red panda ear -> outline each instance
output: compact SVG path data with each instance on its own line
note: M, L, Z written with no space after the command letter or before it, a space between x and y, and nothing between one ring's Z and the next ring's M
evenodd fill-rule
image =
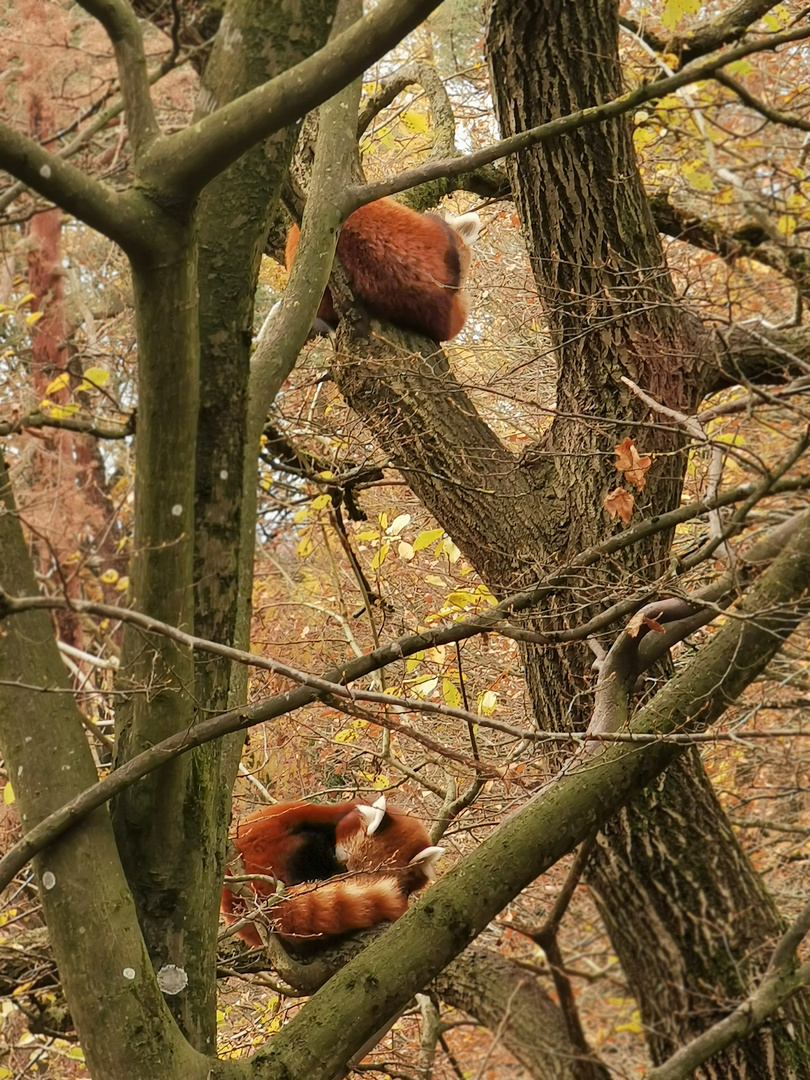
M386 802L385 795L381 795L372 806L358 805L356 809L360 817L366 836L372 836L377 830L385 817L386 807Z
M419 866L428 880L433 880L436 876L436 865L445 853L446 849L434 846L430 846L423 849L413 857L408 865L413 866Z
M482 228L482 222L477 212L472 212L456 217L449 215L446 220L448 224L464 243L470 245L476 242Z

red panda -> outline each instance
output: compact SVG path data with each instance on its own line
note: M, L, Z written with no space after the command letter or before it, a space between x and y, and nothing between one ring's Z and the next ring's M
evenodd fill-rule
M398 919L407 909L410 894L419 890L435 877L435 865L444 849L428 846L419 852L403 867L364 873L349 874L312 885L302 885L293 889L276 905L271 908L269 915L274 931L289 944L294 945L331 936L336 936Z
M326 893L314 900L315 893L311 884L302 892L293 892L272 909L273 919L280 910L281 925L292 927L288 933L297 937L296 926L307 926L305 937L343 933L400 916L407 906L407 896L430 880L443 849L431 847L430 840L422 824L400 811L386 808L384 795L372 807L355 801L337 804L317 804L300 801L284 803L262 809L238 824L234 841L247 874L271 875L287 886L328 879L344 872L385 871L331 893ZM244 915L245 903L226 887L222 891L221 910L230 923ZM261 938L253 926L245 926L238 935L253 947L261 945ZM269 896L274 890L265 882L253 882L251 888L258 897ZM405 870L394 883L382 881L393 870ZM330 910L330 895L337 909Z
M367 306L371 313L399 327L416 331L438 342L451 339L461 331L467 319L469 300L461 288L468 273L470 258L469 246L477 239L481 226L477 212L444 219L434 214L422 214L387 198L364 205L349 216L342 228L337 245L337 254L346 271L355 298ZM319 332L336 328L338 319L328 288L319 306L315 329ZM285 255L287 269L291 269L299 239L299 228L294 225L288 234Z

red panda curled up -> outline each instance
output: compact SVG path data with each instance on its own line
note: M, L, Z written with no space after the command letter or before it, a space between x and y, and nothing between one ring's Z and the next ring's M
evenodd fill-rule
M423 214L386 198L365 205L351 214L344 224L337 243L337 254L347 274L355 298L366 306L372 314L399 327L416 331L438 342L452 339L462 330L467 318L470 299L461 289L468 274L470 259L469 246L477 239L482 224L475 212L445 219L435 214ZM315 326L320 332L337 327L338 318L328 288L319 307ZM294 225L288 234L285 255L287 269L291 269L299 239L299 228Z
M422 824L402 811L387 807L383 795L371 807L359 802L323 805L301 801L283 803L261 809L238 824L234 841L247 875L270 875L291 888L268 912L273 930L289 943L343 934L399 918L407 908L409 895L426 885L435 875L435 865L444 850L433 846ZM226 886L222 894L221 909L228 923L243 917L249 906ZM261 946L262 940L253 924L244 926L238 934L251 947ZM257 898L273 895L272 885L255 880L250 887Z

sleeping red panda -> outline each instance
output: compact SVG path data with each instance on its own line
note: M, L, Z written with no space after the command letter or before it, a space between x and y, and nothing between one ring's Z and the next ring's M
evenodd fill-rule
M423 887L435 877L435 866L444 849L428 846L421 850L403 867L367 872L351 873L323 882L295 887L269 913L274 931L287 943L293 945L340 935L397 919L407 911L409 896Z
M468 272L470 259L469 246L477 239L481 226L479 215L474 212L446 219L434 214L422 214L387 198L364 205L349 216L342 228L337 245L337 254L346 271L355 298L367 306L371 313L401 328L414 330L438 342L451 339L461 331L467 319L469 299L461 289ZM315 329L320 332L336 328L338 319L328 288L319 306ZM288 234L285 255L287 270L291 268L299 239L299 228L294 225Z
M371 807L361 803L317 804L299 801L264 808L238 824L234 842L242 860L245 874L270 875L289 886L332 878L348 869L350 873L380 871L352 881L345 877L329 885L331 890L319 896L312 885L292 892L271 910L281 935L299 936L299 927L306 927L303 937L344 933L398 917L407 909L407 896L430 880L443 849L432 847L423 825L406 814L386 807L384 795ZM222 891L221 910L230 923L243 916L246 904L226 887ZM238 935L253 948L262 944L255 927L245 926ZM274 889L265 882L252 882L251 889L259 897L271 895Z

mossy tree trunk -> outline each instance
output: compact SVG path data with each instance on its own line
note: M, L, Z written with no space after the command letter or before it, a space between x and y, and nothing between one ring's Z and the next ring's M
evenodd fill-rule
M630 119L622 119L542 144L509 163L512 184L556 354L559 412L529 465L515 460L486 427L439 353L407 337L398 356L371 340L352 347L364 360L339 365L338 383L421 498L496 592L513 591L607 535L612 527L601 505L617 481L612 448L629 433L655 459L636 507L646 517L678 506L686 462L683 437L675 426L650 417L649 410L620 380L626 375L658 401L682 412L692 412L716 377L707 362L711 341L698 320L676 299L635 163ZM593 858L588 877L643 1015L652 1054L657 1062L716 1019L728 1003L746 995L782 926L759 876L739 847L696 754L687 756L605 828ZM620 94L616 9L611 0L585 7L521 0L496 0L487 39L502 134L507 135ZM592 654L582 645L558 649L525 648L527 678L538 724L557 730L582 730L589 720ZM543 611L543 628L566 626L566 607L584 621L607 601L656 578L667 566L670 535L659 535L606 566L582 576ZM713 1060L703 1075L715 1077L810 1075L810 1062L796 1046L808 1045L807 1001L799 1000L765 1033Z

